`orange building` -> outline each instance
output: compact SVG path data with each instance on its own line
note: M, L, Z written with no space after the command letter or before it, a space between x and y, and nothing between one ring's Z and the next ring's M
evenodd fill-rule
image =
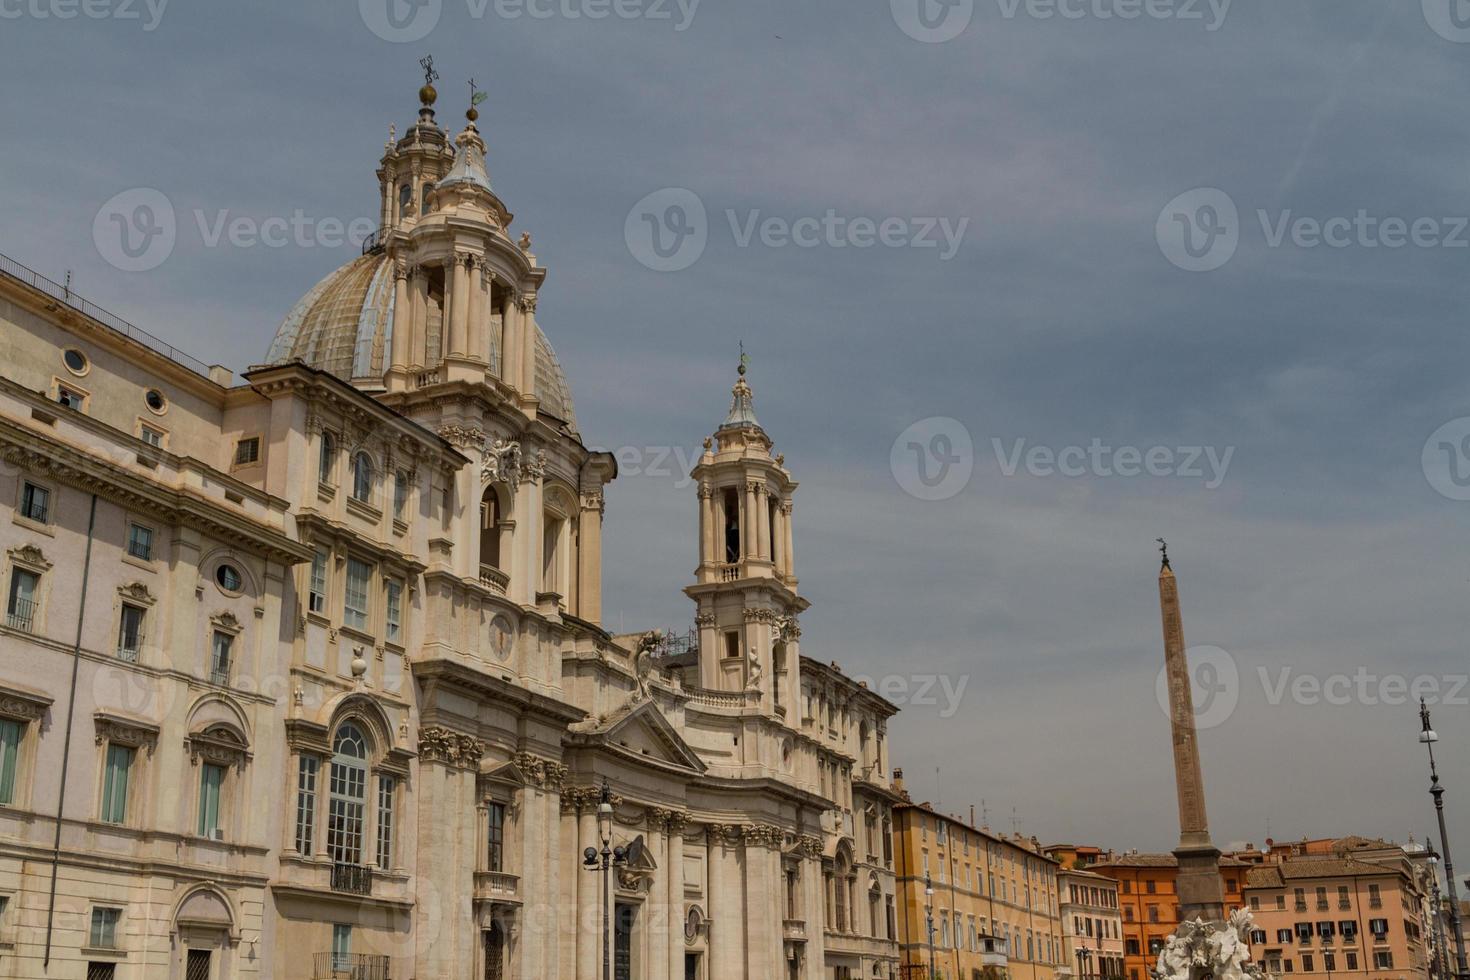
M1177 862L1172 854L1116 853L1109 852L1086 870L1117 880L1123 923L1125 973L1127 980L1146 980L1157 963L1158 954L1168 937L1176 931L1180 918L1176 886ZM1233 857L1222 856L1220 862L1227 909L1244 905L1243 888L1247 864Z

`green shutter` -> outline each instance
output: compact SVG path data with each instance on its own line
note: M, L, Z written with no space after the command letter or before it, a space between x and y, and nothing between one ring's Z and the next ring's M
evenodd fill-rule
M198 832L200 836L210 836L219 826L220 792L224 775L223 767L207 764L202 766L200 779Z
M114 823L123 823L125 819L129 779L134 750L125 746L109 744L103 792L102 821Z
M19 721L0 721L0 804L10 804L14 802L14 788L16 776L18 750L22 729Z

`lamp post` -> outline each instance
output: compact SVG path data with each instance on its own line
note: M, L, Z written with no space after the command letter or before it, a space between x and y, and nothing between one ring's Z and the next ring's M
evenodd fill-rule
M1081 946L1076 952L1079 963L1079 968L1081 972L1081 980L1088 980L1093 955L1093 951L1085 946Z
M1438 776L1433 746L1438 740L1438 734L1432 729L1427 702L1421 698L1421 712L1422 730L1418 740L1428 749L1431 772L1431 794L1434 800L1440 833L1443 858L1450 905L1450 924L1456 947L1456 976L1462 980L1470 979L1470 969L1467 964L1464 940L1459 911L1459 903L1450 848L1448 843L1443 800L1444 789Z
M934 891L930 875L926 871L925 882L927 933L929 956L929 980L936 980L935 967L934 934L933 903Z
M622 847L611 848L613 811L610 786L604 777L598 809L598 820L601 849L589 846L584 851L584 870L594 873L601 871L602 897L602 920L603 980L611 980L611 938L609 928L609 875L612 867L620 867L626 864L626 850Z

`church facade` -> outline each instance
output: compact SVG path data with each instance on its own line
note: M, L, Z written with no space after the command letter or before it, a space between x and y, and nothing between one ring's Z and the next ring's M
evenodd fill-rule
M284 318L264 363L242 376L195 362L14 264L0 271L0 325L8 355L0 391L0 549L6 610L0 625L0 977L370 980L597 978L675 980L864 978L897 976L889 722L896 708L833 665L803 655L793 530L797 484L757 417L742 364L729 408L693 471L699 563L687 588L694 624L688 636L610 633L600 625L604 488L617 477L615 460L583 443L569 386L536 314L546 272L491 185L475 111L455 139L435 121L433 85L424 86L417 122L385 147L378 169L382 228L361 255L317 284Z

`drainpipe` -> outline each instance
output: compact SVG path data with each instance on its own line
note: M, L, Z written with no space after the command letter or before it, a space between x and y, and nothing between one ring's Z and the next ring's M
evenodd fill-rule
M51 866L44 959L42 969L48 969L52 946L57 884L60 856L61 831L69 763L74 710L80 658L80 654L97 505L97 494L92 494L91 499L74 646L72 653L73 658L64 731L63 753Z

